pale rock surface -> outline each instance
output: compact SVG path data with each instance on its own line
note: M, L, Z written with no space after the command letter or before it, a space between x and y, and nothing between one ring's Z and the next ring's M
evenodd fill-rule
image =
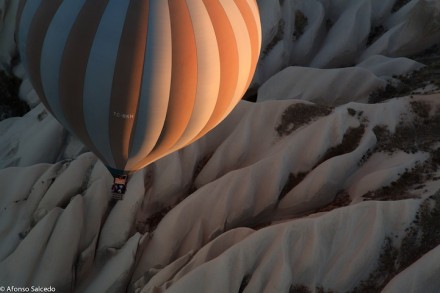
M403 75L409 72L420 69L424 67L424 65L420 63L405 57L395 58L388 57L381 55L373 55L368 58L355 66L357 67L364 68L372 73L381 79L388 80L396 75Z
M0 167L17 166L29 166L33 164L48 162L55 162L67 158L72 158L84 152L85 148L78 140L67 132L44 108L41 103L21 118L16 117L4 120L0 122Z
M264 101L278 99L294 99L303 100L330 106L340 105L351 101L364 102L368 101L369 94L375 90L386 87L386 81L381 79L366 69L355 67L347 68L325 69L319 69L304 67L288 67L272 77L259 88L258 93L258 101Z
M317 106L299 101L271 101L255 104L244 102L216 129L192 145L153 164L132 178L125 198L110 209L109 205L111 177L94 155L86 153L72 161L2 169L0 176L7 196L2 198L0 218L2 239L7 239L0 247L0 271L13 272L2 276L0 280L22 286L36 282L55 285L61 289L75 288L90 292L102 290L112 292L125 291L161 292L165 289L195 292L222 292L239 288L245 275L251 275L248 292L270 292L275 289L285 289L294 283L312 287L319 286L336 290L348 290L367 277L379 257L383 241L391 233L402 235L412 220L421 200L435 191L435 183L428 192L414 190L414 196L422 198L385 202L361 202L363 194L368 191L362 184L367 175L370 188L377 190L399 177L400 171L426 159L427 154L377 153L362 164L358 163L367 152L375 147L377 141L372 129L377 125L387 125L392 132L403 119L411 122L413 116L407 114L413 98L402 98L376 105L352 103L338 107L296 127L290 135L280 135L277 130L288 107ZM361 138L351 151L320 161L329 150L341 144L346 132L363 124L365 128ZM340 189L346 189L353 203L330 212L316 212L332 202ZM288 174L303 171L308 173L298 184L280 198L280 192L288 179ZM438 95L414 98L433 107L438 107ZM384 170L391 176L389 180L370 175ZM19 269L22 255L27 254L28 269ZM210 282L205 286L197 280L210 277ZM352 116L347 109L351 109L363 115ZM35 242L48 244L39 248ZM63 274L54 273L53 269L62 270ZM69 227L64 232L56 227ZM79 259L72 265L72 256ZM155 209L147 208L154 202ZM20 217L18 222L9 221ZM314 269L319 264L319 273Z
M288 292L293 284L301 284L313 288L318 284L324 288L342 293L351 289L360 281L368 275L369 268L374 267L381 249L381 243L388 234L406 227L414 215L416 208L413 200L395 203L379 202L369 202L329 213L319 217L301 219L259 230L228 250L220 256L192 271L170 287L167 292L238 292L244 278L249 277L245 292ZM202 282L198 280L211 280L208 282Z
M364 43L368 36L371 25L371 0L363 0L361 1L355 1L340 15L335 23L330 29L319 51L311 62L310 66L319 68L340 67L344 67L351 64L359 53L363 49L365 45Z
M364 60L370 56L379 54L394 57L406 56L418 53L423 48L427 48L439 42L440 38L440 5L438 1L434 0L413 0L398 12L390 17L384 24L388 30L368 48L362 54L359 59Z
M421 52L440 39L437 23L440 6L435 0L413 0L396 12L391 12L396 1L368 0L295 0L273 1L259 0L263 30L263 51L253 85L263 85L258 94L261 103L241 102L226 120L197 142L152 164L132 177L123 201L112 203L110 189L112 178L102 163L45 111L25 74L22 64L12 69L23 80L19 95L33 109L24 116L0 121L0 285L29 286L33 284L55 286L58 292L239 292L276 292L305 287L313 292L320 290L348 291L358 287L380 268L383 253L389 238L398 252L422 204L438 195L440 171L428 169L438 149L438 143L412 150L413 143L404 140L397 146L383 146L384 138L377 129L387 129L389 138L398 131L406 140L402 127L423 126L427 131L417 131L432 140L439 134L428 125L436 125L440 106L440 94L396 98L380 104L361 104L373 90L384 86L393 76L419 69L424 65L402 56ZM436 278L440 269L438 247L430 251L397 273L385 288L385 292L401 292L402 288L422 292L436 292L440 287ZM0 62L8 63L14 51L12 31L17 1L0 0ZM399 181L410 170L418 170L422 181L401 188ZM367 44L367 40L374 28L383 25L385 33ZM308 19L301 35L295 24L302 14Z
M275 1L271 2L259 0L261 15L263 39L263 47L258 66L253 82L255 88L261 85L280 70L290 66L309 66L319 68L334 68L352 66L360 63L371 62L370 58L376 55L397 58L419 53L440 41L440 2L433 0L412 0L396 12L391 11L396 1L366 0L355 1L339 0L310 0L306 1L296 0ZM403 74L419 66L407 65L387 66L387 76Z
M438 277L440 274L440 266L438 265L440 261L440 245L426 254L415 263L397 276L384 288L383 292L388 293L411 292L420 292L433 293L438 292L440 285L440 281Z

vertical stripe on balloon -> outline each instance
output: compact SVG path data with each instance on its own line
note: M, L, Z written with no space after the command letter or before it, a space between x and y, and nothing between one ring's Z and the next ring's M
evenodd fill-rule
M108 156L103 155L103 149L95 146L91 139L87 130L83 108L84 104L84 85L86 78L86 72L89 56L101 18L107 6L109 0L96 0L92 1L87 1L81 10L69 34L63 54L61 64L59 76L59 92L61 104L65 117L75 131L75 134L107 165L111 165L112 162ZM98 112L102 110L101 107L94 109ZM90 133L94 136L100 134ZM108 117L108 111L104 114ZM101 129L101 133L107 130Z
M139 100L147 39L149 6L149 0L131 0L128 9L126 19L124 24L121 38L119 42L118 56L116 61L111 94L109 114L110 142L116 166L120 169L124 169L129 157L129 149L132 130L134 123L134 118Z
M198 139L205 134L219 123L226 113L226 111L231 102L237 86L237 81L239 72L239 53L231 23L222 5L217 1L203 0L209 14L216 34L218 47L220 56L220 90L216 100L216 105L213 113L210 119L206 124L202 131L198 134L194 140Z
M42 1L40 0L36 0L32 1L26 1L23 8L21 13L20 24L18 28L18 44L19 50L22 55L22 60L27 70L27 60L28 60L26 52L27 52L26 48L29 46L28 41L29 32L31 27L32 22L36 13L40 6Z
M60 123L70 131L72 131L70 124L65 118L62 109L59 92L59 83L58 81L63 53L69 33L71 30L74 23L86 0L64 0L54 16L48 29L45 38L41 55L41 67L40 65L42 83L43 89L48 103L51 107L54 115ZM52 40L58 40L55 42Z
M163 130L158 142L151 155L152 157L161 156L161 153L167 152L180 138L188 124L193 110L195 100L197 85L197 50L195 40L194 31L190 14L185 0L170 0L170 11L172 43L172 74L169 105Z
M31 24L26 42L32 44L32 46L27 46L25 53L27 57L27 68L29 73L32 77L32 83L35 90L46 107L51 110L51 108L48 103L43 89L41 77L41 55L45 36L51 21L62 2L62 0L54 0L52 1L42 1L38 10L36 11Z
M258 50L260 53L261 49L262 35L261 26L261 22L258 7L256 0L247 0L247 2L252 12L253 16L254 19L257 25L258 46Z
M173 150L179 149L190 142L204 127L209 120L215 108L220 86L220 59L218 45L216 35L209 15L203 1L197 0L188 0L187 2L193 25L197 51L197 90L193 112L190 120L184 132L180 138L177 144L173 146Z
M252 62L245 88L246 89L248 88L252 80L253 74L256 68L257 63L260 49L259 46L259 37L258 26L256 22L259 19L256 19L249 5L248 0L234 0L242 15L245 21L248 32L250 38L251 48L251 58Z
M219 0L221 4L225 7L225 10L231 22L232 26L234 32L235 40L237 44L239 55L239 60L238 64L239 68L238 73L239 71L238 77L237 86L236 90L228 107L225 114L220 120L223 120L227 114L229 114L236 105L240 100L245 92L249 74L251 67L251 45L250 40L249 33L247 29L245 21L238 8L233 1L225 0Z
M130 170L136 170L144 166L150 162L150 153L156 144L159 138L165 123L169 101L171 80L172 62L172 51L171 22L168 1L150 1L147 47L145 53L144 69L142 79L141 93L137 112L135 118L135 125L132 132L132 137L130 149L130 159L126 168Z
M19 3L17 8L15 26L15 33L14 38L16 43L18 44L18 37L17 35L20 28L20 22L21 18L26 2L26 0L19 0Z
M121 2L117 0L110 0L107 5L100 19L89 54L87 58L87 65L85 73L83 96L83 107L85 123L87 131L93 143L101 152L107 161L111 162L113 167L117 169L124 169L124 163L116 162L115 158L120 157L111 149L111 131L109 118L112 90L114 79L115 69L120 43L129 5L128 1Z

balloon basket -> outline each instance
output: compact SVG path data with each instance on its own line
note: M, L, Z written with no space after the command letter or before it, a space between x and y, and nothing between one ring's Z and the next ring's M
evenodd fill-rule
M114 179L111 191L112 193L112 199L117 200L122 200L127 188L128 176L126 175L117 175L119 176L115 176Z

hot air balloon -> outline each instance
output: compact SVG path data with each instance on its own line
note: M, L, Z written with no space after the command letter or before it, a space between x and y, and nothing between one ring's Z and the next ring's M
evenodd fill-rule
M104 163L115 178L124 188L127 176L160 158L189 144L204 135L222 121L237 104L250 84L259 56L261 44L261 27L256 0L20 0L17 19L17 41L22 60L32 83L41 100L50 113L68 130L76 135Z

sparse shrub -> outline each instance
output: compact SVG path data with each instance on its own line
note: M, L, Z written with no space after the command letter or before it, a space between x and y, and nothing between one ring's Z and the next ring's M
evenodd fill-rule
M298 284L294 284L293 286L292 284L289 290L289 293L312 293L312 289L311 291L309 288L304 285Z
M392 8L392 11L393 13L398 11L399 10L404 6L410 2L412 0L396 0Z
M144 221L141 222L139 221L136 222L136 230L144 235L146 232L151 233L155 231L158 225L169 211L174 207L170 206L169 207L165 207L160 210L154 214Z
M336 156L342 155L351 152L355 150L359 144L362 138L365 131L365 127L362 123L359 127L353 128L349 128L345 134L340 144L329 149L326 152L319 161L317 165L318 165L327 160Z
M428 103L421 101L411 101L410 104L412 111L419 117L424 119L429 118L431 107Z
M336 194L334 199L331 203L316 210L311 213L328 212L337 208L347 206L351 203L351 199L350 196L346 190L341 190Z
M325 23L325 27L327 31L330 31L334 24L334 22L330 19L326 19Z
M321 286L317 286L315 290L316 293L335 293L335 291L331 290L325 289Z
M433 84L440 88L440 60L439 53L428 53L432 51L428 51L425 55L422 55L413 57L421 62L425 62L426 66L410 73L394 77L397 81L397 83L388 83L385 88L374 91L369 95L369 103L379 103L393 98L407 96L413 94L415 90L425 87L430 84Z
M438 192L422 202L414 220L410 227L408 228L405 236L402 241L401 250L399 257L399 265L402 267L407 267L413 263L425 254L439 245L440 245L440 190Z
M284 112L278 125L275 129L280 137L283 137L289 135L294 131L300 127L314 120L319 117L327 116L332 112L332 108L329 107L311 104L298 103L289 106Z
M396 128L394 133L391 133L387 127L383 125L377 125L372 129L377 138L377 143L375 147L363 161L364 161L375 152L383 152L391 154L397 151L402 151L408 153L414 153L422 151L430 154L426 161L417 164L411 169L399 174L399 178L388 186L383 187L378 190L368 192L363 197L370 200L396 200L417 197L407 191L409 190L422 188L425 181L432 180L434 175L440 169L440 149L436 146L440 140L440 112L431 115L431 105L425 102L419 101L412 101L410 104L411 109L416 115L411 123L405 123L401 122Z
M374 271L372 271L367 279L363 281L351 291L351 293L366 292L372 292L370 293L380 292L385 286L391 278L397 274L396 260L399 253L397 249L393 246L393 242L391 237L386 237L384 242L382 246L382 250L378 260L377 265Z
M250 281L252 276L251 274L248 274L244 276L240 285L239 291L237 292L242 293L244 291Z
M371 93L369 97L369 103L379 103L396 97L400 97L408 95L411 93L411 88L406 85L403 83L399 83L399 85L393 85L389 81L385 87L386 88L376 90Z
M43 110L43 111L39 113L37 117L38 121L41 121L45 119L48 115L47 111L45 110Z
M357 112L352 108L347 108L347 112L348 112L350 116L355 116Z
M212 157L213 153L210 153L198 161L194 169L193 175L192 179L191 184L187 193L188 196L196 191L197 189L195 185L195 181L200 173Z
M399 200L417 197L407 192L410 188L420 184L424 181L425 177L424 175L426 166L423 164L421 165L417 165L412 169L405 172L395 181L392 182L389 186L385 186L375 191L370 191L362 197L367 200L380 200L384 201L389 200Z
M288 192L289 192L301 182L305 177L308 173L304 172L301 172L296 174L290 173L288 178L279 195L278 200L280 200L286 196Z
M416 116L411 123L406 123L400 122L392 134L387 127L383 125L378 125L373 128L373 131L377 138L377 143L374 152L385 152L391 154L396 151L399 150L409 153L413 153L420 151L431 152L436 143L440 140L440 132L437 130L440 129L440 113L429 116L431 105L418 101L410 104Z
M293 34L293 40L297 40L303 35L305 27L308 25L308 19L301 10L296 10L295 13L295 22L294 26L295 30Z
M367 40L367 46L369 46L375 42L373 41L375 41L386 32L386 30L384 26L382 24L371 29Z
M285 21L282 19L280 19L277 26L276 32L271 40L263 51L261 57L263 58L268 55L279 42L283 39L285 31Z
M418 260L421 257L431 250L440 245L440 190L422 202L416 214L415 219L405 231L406 232L399 246L394 244L391 237L386 237L375 269L370 273L369 277L354 288L351 292L380 292L387 284L391 279Z

